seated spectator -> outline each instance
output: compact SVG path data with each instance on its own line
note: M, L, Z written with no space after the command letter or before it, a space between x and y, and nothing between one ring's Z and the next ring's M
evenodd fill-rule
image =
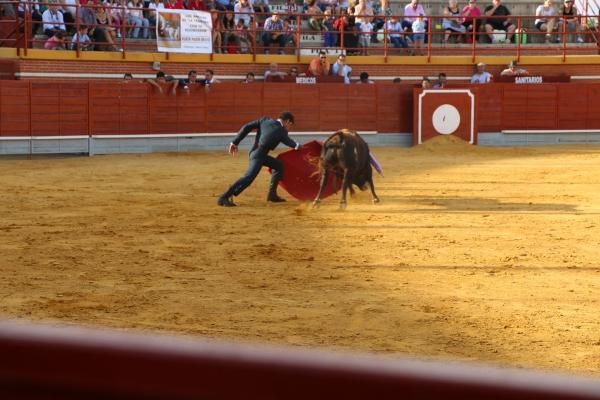
M128 82L132 80L133 78L132 74L130 73L125 73L123 78L123 82L127 83Z
M269 2L269 0L255 0L252 2L253 10L257 13L266 13L264 14L270 13Z
M52 37L48 38L44 44L44 48L48 50L66 50L65 36L63 32L61 31L57 31Z
M441 89L446 87L447 82L447 78L446 74L442 72L438 74L438 79L434 85L433 84L433 88L437 88Z
M76 50L78 45L80 50L85 51L89 51L93 50L94 46L91 41L88 35L88 27L85 25L81 25L78 31L73 36L71 40L71 50Z
M97 29L99 28L103 30L104 35L104 40L107 44L107 50L112 51L123 51L115 45L116 37L116 31L113 26L112 19L106 11L105 6L101 6L96 8L96 17Z
M471 84L485 84L490 82L493 78L491 74L489 72L485 71L485 64L480 62L481 63L478 63L476 67L476 71L472 76L471 80Z
M424 42L426 34L425 33L427 28L424 19L424 15L419 15L413 23L412 22L413 41L416 49L420 49Z
M95 50L104 50L107 45L110 50L117 50L114 44L113 38L99 22L95 11L97 7L94 7L92 2L88 2L87 4L79 7L79 19L82 24L88 27L87 34L91 40L93 45L92 48Z
M140 29L143 25L143 38L146 39L149 37L149 30L148 32L149 20L143 16L143 3L139 0L131 0L127 5L127 13L128 23L134 26L131 32L130 36L135 39L139 38ZM169 8L166 4L164 8Z
M323 30L327 33L324 33L324 47L335 47L337 39L337 34L335 31L335 18L333 15L331 6L324 11L324 18L322 22Z
M354 11L355 20L356 24L361 24L367 22L372 22L374 13L372 7L368 4L366 0L358 0L358 4L355 6Z
M559 31L563 30L562 26L564 18L566 25L566 30L569 32L577 32L577 43L585 43L581 35L583 29L580 23L579 14L578 10L574 5L574 0L564 0L564 4L561 9L561 13L562 17L559 21ZM566 37L564 40L566 41Z
M411 0L411 3L405 6L404 11L404 18L402 22L403 27L405 32L412 32L413 25L420 15L423 23L420 34L423 42L424 42L426 38L425 34L428 29L428 23L425 19L426 15L427 15L423 7L419 2L419 0ZM413 38L414 41L414 35Z
M309 0L308 7L305 14L309 14L308 21L311 30L315 32L319 32L324 29L323 24L324 19L322 15L322 11L318 5L317 0Z
M374 13L373 9L370 5L371 1L362 0L358 0L358 4L355 5L353 14L355 19L354 22L359 33L358 36L358 45L360 48L358 55L368 55L368 47L374 35L376 39L376 35L373 23L374 18L373 17Z
M431 82L429 78L428 77L424 77L422 78L421 87L424 89L430 89L431 87Z
M66 31L70 33L74 33L76 29L76 4L75 0L60 0L58 3L58 11L62 13Z
M494 36L494 31L502 31L506 32L506 39L502 41L510 43L513 35L516 28L514 24L513 25L508 17L512 15L506 6L502 5L502 0L493 0L493 4L488 6L484 10L484 14L488 17L485 26L486 32L493 44L495 43Z
M404 31L402 27L402 24L395 15L387 22L387 30L390 41L395 48L407 48L409 47L405 37L404 36Z
M374 33L372 36L372 42L377 43L377 32L383 29L386 19L389 21L393 14L393 10L391 8L389 4L389 0L381 0L379 4L378 2L373 3L372 7L374 16L376 16L373 21L374 29Z
M266 70L264 74L264 82L273 81L275 77L276 78L282 79L286 77L287 74L285 72L279 71L279 67L278 67L277 63L272 62L269 67L270 68Z
M221 15L216 11L212 10L211 12L212 26L212 33L213 51L216 53L221 53L222 45L222 34L223 28Z
M284 33L284 24L277 13L275 13L265 21L263 29L262 40L264 47L265 47L264 52L265 54L269 54L269 48L272 43L278 43L279 49L279 54L283 54L283 49L286 43L286 36Z
M253 38L253 36L249 34L248 29L244 24L244 19L239 19L235 26L235 32L236 36L240 39L240 53L246 53L251 50L255 49L255 44Z
M473 40L476 40L476 36L473 38L473 28L475 28L475 36L479 31L482 21L480 18L481 16L481 11L476 4L476 0L469 0L469 3L463 9L461 14L463 17L462 24L465 28L467 35L466 43L472 43Z
M44 11L42 15L43 27L44 33L49 37L51 37L59 31L66 35L66 30L64 22L63 14L58 10L58 6L54 4L50 4L48 8Z
M331 66L327 59L325 51L321 50L319 54L318 58L313 59L310 63L308 68L307 75L312 76L324 76L329 75L330 70Z
M460 19L461 13L458 4L457 0L448 0L448 6L444 7L443 13L444 17L442 21L442 26L444 30L444 37L443 42L447 44L451 34L456 33L461 34L459 38L466 33L466 28L461 24Z
M123 24L124 26L125 21L121 21L122 17L122 12L120 8L120 2L117 0L106 0L106 10L111 19L112 25L115 29L117 38L121 38L121 31ZM150 8L164 8L163 4L158 0L153 0L149 5ZM156 22L155 18L150 21L151 25L155 26ZM149 15L153 16L156 14L149 11Z
M251 24L254 19L254 12L252 7L248 0L239 0L234 7L235 16L234 17L236 25L240 19L244 21L244 26L251 28Z
M214 10L223 11L233 11L234 7L233 0L206 0L207 9L210 11Z
M167 9L185 9L183 2L183 0L165 0L164 7Z
M284 46L287 46L287 44L291 44L293 48L296 48L296 30L297 32L296 26L293 21L295 19L291 18L289 19L284 19Z
M368 48L370 44L371 40L371 36L374 28L372 23L366 18L359 26L361 33L359 37L359 44L361 49L359 54L367 56L368 54Z
M41 9L38 0L33 0L29 6L29 15L31 15L31 37L35 36L36 32L38 31L40 26L44 26L42 25L43 20L42 13L45 11ZM26 11L26 6L25 2L18 2L17 9L17 14L19 18L24 19ZM11 9L15 6L9 3L5 3L4 7L10 7ZM63 20L64 23L64 17Z
M508 68L502 71L501 74L503 76L526 76L530 74L524 69L518 68L518 64L517 61L513 60L508 66Z
M294 17L290 15L292 14L296 14L300 12L298 5L295 0L286 0L285 7L285 11L289 18L293 18Z
M339 39L338 43L341 47L343 41L344 47L348 49L347 54L351 54L355 52L358 45L358 36L356 30L355 16L348 13L354 13L352 8L347 11L349 12L343 14L335 21L334 25L335 31L343 31L343 35Z
M319 0L318 4L320 8L323 13L328 9L330 9L333 13L338 6L339 4L339 0Z
M189 0L188 2L187 9L191 10L204 11L208 11L207 7L203 0Z
M535 25L538 30L542 32L546 32L545 39L545 43L557 42L557 40L554 40L552 36L553 31L559 26L556 22L556 16L557 14L555 9L553 6L553 0L546 0L543 4L537 7L536 12L536 16Z
M366 72L362 72L359 76L359 81L355 82L358 84L374 84L374 81L370 80L369 78L369 74Z
M240 37L236 33L234 17L232 12L226 12L223 18L222 25L222 30L221 37L223 48L223 53L240 53L241 49ZM235 46L235 50L231 49L232 41Z
M248 72L245 79L240 83L246 84L253 83L255 82L255 77L254 73L250 72Z
M346 64L346 57L344 54L340 54L337 59L335 63L331 67L332 75L337 76L344 77L344 84L350 84L350 74L352 70L350 66Z

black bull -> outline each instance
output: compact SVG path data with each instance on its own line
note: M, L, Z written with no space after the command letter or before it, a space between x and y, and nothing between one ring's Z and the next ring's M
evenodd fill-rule
M352 185L356 185L360 190L366 190L366 185L369 184L371 191L373 203L378 203L379 199L375 192L373 181L369 149L368 144L354 131L343 129L336 132L325 141L322 150L319 163L319 170L321 178L319 192L313 204L315 207L320 203L323 190L328 180L329 173L334 173L334 178L342 178L342 197L340 203L342 209L346 208L346 194L348 189L354 195Z

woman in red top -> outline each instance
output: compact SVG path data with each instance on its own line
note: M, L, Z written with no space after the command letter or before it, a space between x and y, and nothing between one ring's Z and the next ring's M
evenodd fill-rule
M481 10L477 7L475 0L469 0L469 4L464 7L461 14L463 16L462 25L465 26L467 33L466 35L467 39L467 43L472 43L473 40L475 40L472 36L474 21L475 23L475 33L479 32L480 26L482 22L481 15Z
M170 1L172 0L166 0L165 3L165 8L168 9L184 9L183 2L183 0L176 0Z
M188 9L191 10L207 11L207 8L203 0L189 0L188 3Z

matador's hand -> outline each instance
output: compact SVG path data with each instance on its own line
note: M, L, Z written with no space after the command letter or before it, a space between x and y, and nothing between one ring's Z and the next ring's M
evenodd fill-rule
M235 156L238 150L238 148L235 144L231 143L230 143L228 148L228 152L233 156Z

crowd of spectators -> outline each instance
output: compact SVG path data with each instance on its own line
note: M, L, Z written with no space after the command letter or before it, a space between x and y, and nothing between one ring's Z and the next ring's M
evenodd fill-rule
M473 32L480 32L478 37L487 37L491 43L512 42L518 34L516 21L511 18L511 10L499 0L480 0L481 9L477 0L465 0L464 5L457 0L451 0L437 13L441 18L432 21L419 0L409 0L401 9L402 16L395 16L388 0L285 0L284 12L279 14L272 11L268 0L51 0L44 2L33 0L33 6L26 8L22 2L17 8L17 15L23 18L26 9L30 10L32 35L42 31L50 40L44 47L50 49L81 47L85 35L90 39L83 50L105 50L119 51L118 40L122 35L136 39L153 38L156 22L156 9L187 9L213 12L213 38L214 52L243 53L255 51L283 53L288 45L297 46L297 23L306 24L302 32L311 32L321 38L323 47L343 46L352 54L368 55L370 45L386 39L391 47L414 53L430 39L431 25L441 26L443 44L452 38L459 42L473 42ZM557 7L552 0L540 0L532 27L545 37L547 43L559 42L563 30L577 35L576 42L583 42L584 26L573 0L561 0ZM77 35L76 47L67 42L67 36ZM87 28L86 32L78 31L76 21ZM59 32L63 35L50 39Z
M291 66L288 71L282 70L277 63L270 63L263 76L263 82L297 82L295 78L312 77L318 78L329 77L336 77L335 82L350 84L352 67L346 63L346 58L344 54L339 55L334 63L330 63L323 50L318 56L310 63L305 73L299 73L297 66ZM221 83L221 80L217 79L212 69L206 69L203 78L199 77L196 70L190 70L185 79L178 79L161 71L157 72L155 78L142 80L152 86L161 94L168 93L175 95L179 92L190 94L190 88L194 86L201 87L208 93L212 85ZM494 81L493 75L487 71L485 63L478 63L473 74L470 79L470 84L487 84ZM440 72L434 81L425 75L418 85L424 89L443 89L447 87L448 78L446 73ZM507 68L501 71L500 77L515 77L528 76L529 72L518 65L517 60L512 60ZM368 72L362 71L355 80L354 84L371 84L375 83L370 77ZM240 84L252 84L257 82L254 72L248 72ZM130 82L133 78L132 73L124 73L123 82ZM398 84L403 82L401 78L392 78L392 83Z

